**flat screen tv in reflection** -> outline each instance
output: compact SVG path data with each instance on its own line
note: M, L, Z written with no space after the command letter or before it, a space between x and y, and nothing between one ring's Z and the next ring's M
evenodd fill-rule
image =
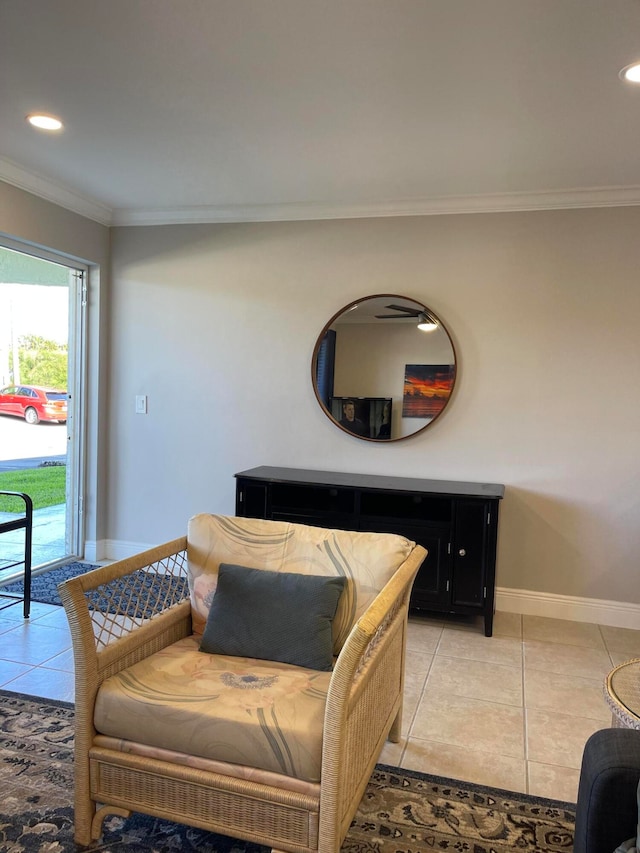
M375 440L391 440L391 420L392 398L362 397L331 397L331 414L338 424L351 433L358 436Z

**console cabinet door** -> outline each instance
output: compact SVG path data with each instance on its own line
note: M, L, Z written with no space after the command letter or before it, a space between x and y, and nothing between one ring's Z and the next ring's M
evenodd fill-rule
M451 605L457 606L482 608L485 600L487 539L489 530L489 508L486 502L475 500L466 500L459 498L456 502L453 545L452 552Z
M360 524L360 530L373 532L392 533L406 537L427 549L427 556L418 570L411 593L411 608L430 610L446 607L450 599L450 568L449 545L451 531L449 527L425 524L413 526L409 524L379 521L374 523L369 522Z
M446 608L450 598L450 558L449 551L450 530L423 528L420 532L416 531L415 536L411 531L407 531L406 535L427 549L427 557L418 570L411 593L411 607L425 610Z
M268 485L264 483L247 480L238 480L236 492L236 514L238 517L261 518L269 518L267 502L268 502Z

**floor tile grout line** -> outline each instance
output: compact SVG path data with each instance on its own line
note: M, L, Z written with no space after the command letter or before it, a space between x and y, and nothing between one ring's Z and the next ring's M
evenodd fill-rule
M426 693L430 674L436 657L439 640L438 640L425 675L425 679L408 728L406 742L403 751L403 758L409 738L412 736L412 731L416 716ZM443 629L444 626L441 626L441 636Z
M0 684L0 689L7 689L8 685L17 679L22 677L28 674L34 670L39 668L39 665L21 664L16 664L26 666L29 668L24 672L19 674L20 675L15 676L7 681ZM13 663L15 662L8 661L6 662Z

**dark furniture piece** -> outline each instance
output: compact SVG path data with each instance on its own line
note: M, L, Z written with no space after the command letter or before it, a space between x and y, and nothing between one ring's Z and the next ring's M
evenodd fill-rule
M30 613L31 591L32 530L33 508L32 500L29 495L23 493L10 491L0 491L0 496L12 497L21 499L25 503L24 513L16 518L8 521L0 522L0 536L5 533L22 529L25 531L24 555L23 559L6 563L0 560L0 569L4 570L23 565L24 576L22 596L2 592L2 587L0 587L0 600L8 598L9 603L0 604L0 610L3 610L22 601L24 619L29 618Z
M326 527L400 534L427 548L428 555L418 572L413 588L410 605L413 611L431 611L483 615L486 637L492 634L495 592L495 568L499 502L504 494L504 485L470 483L330 472L263 466L236 473L236 516L282 520Z
M584 747L578 792L574 841L574 853L611 853L626 840L636 837L639 822L637 791L640 780L640 730L616 728L599 730L589 738Z

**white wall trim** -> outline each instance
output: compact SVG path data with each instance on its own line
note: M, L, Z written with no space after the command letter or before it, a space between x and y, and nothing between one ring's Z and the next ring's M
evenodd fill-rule
M143 551L156 547L158 543L148 543L130 542L118 540L110 540L89 541L85 541L85 552L84 559L89 562L113 561L128 558Z
M151 225L313 220L481 213L628 206L640 206L640 186L626 187L582 188L566 190L491 194L471 196L453 196L361 204L322 205L310 203L304 204L250 205L236 206L210 206L160 209L114 209L112 224L122 226L147 226Z
M103 543L94 541L85 540L84 549L84 554L81 560L88 562L96 563L103 559Z
M27 170L7 158L0 157L0 180L24 190L73 212L104 225L111 225L112 213L110 208L95 200L86 197L46 177Z
M459 214L631 206L640 205L640 186L594 187L514 193L502 193L462 196L449 196L352 204L287 203L266 205L210 205L189 207L151 208L112 208L95 199L89 198L47 177L28 170L7 158L0 157L0 179L104 225L133 226L278 221L291 221Z
M499 587L496 590L496 609L500 611L537 616L542 616L640 630L640 604L558 595L535 591L503 588Z

